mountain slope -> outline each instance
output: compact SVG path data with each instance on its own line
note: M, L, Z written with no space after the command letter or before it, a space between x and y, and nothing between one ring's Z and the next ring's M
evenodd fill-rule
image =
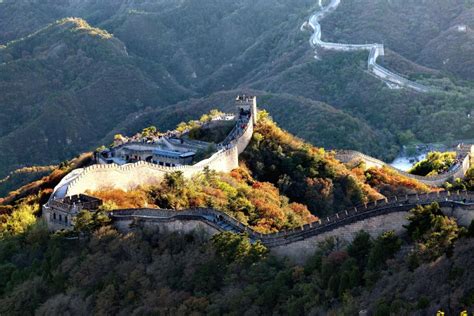
M150 76L139 68L140 61L129 56L125 47L122 43L107 32L89 26L85 21L78 19L66 19L57 22L21 40L15 41L0 49L0 89L5 92L0 95L1 114L0 123L0 175L12 167L27 164L41 164L68 158L83 150L92 149L100 137L109 131L115 122L123 119L130 113L149 106L160 106L176 101L176 95L186 96L187 92L166 75L166 71L156 66L153 70L161 72L161 76Z
M459 34L457 39L453 39L458 25L466 25L471 33L474 26L472 17L474 13L474 4L470 1L459 0L409 1L399 0L389 1L367 0L358 0L356 1L343 1L336 11L325 19L323 23L323 35L327 40L354 43L376 42L385 44L386 48L390 49L413 61L417 62L425 66L429 66L444 70L464 79L472 79L473 67L470 63L466 64L470 59L467 54L471 51L474 40L471 35ZM449 64L445 65L439 62L444 55L449 57Z
M163 122L162 128L173 127L163 117L169 118L172 122L185 120L191 116L181 109L158 111L165 106L185 107L191 112L192 97L203 98L228 91L260 91L262 96L271 95L271 103L261 105L270 108L275 119L284 127L316 144L331 148L350 148L360 150L388 161L406 144L404 135L413 135L413 142L439 142L472 138L474 127L472 116L474 91L467 75L470 71L470 40L447 41L443 34L463 23L469 27L472 4L459 0L422 2L358 0L342 2L341 6L323 22L323 35L326 39L353 42L385 42L388 54L382 62L404 75L438 87L446 92L429 95L393 90L366 73L366 54L337 54L318 52L322 60L316 61L308 42L310 35L299 28L317 6L314 0L295 1L245 0L237 2L229 0L96 1L92 0L55 2L34 0L26 2L4 0L0 5L0 42L8 45L0 50L1 84L0 144L3 175L17 167L32 164L51 164L97 146L122 126L144 123L128 131L133 132L147 126L148 121ZM57 24L31 36L26 36L49 23L66 16L80 16L98 28L80 32L66 32ZM446 49L443 54L438 49L443 42L468 47L462 50ZM64 48L63 42L70 34L77 38ZM147 113L153 113L159 117L145 119ZM93 34L108 34L107 40ZM18 139L25 140L26 146L18 145ZM173 118L169 113L183 116ZM20 39L7 44L13 38ZM70 119L77 114L78 120Z
M474 224L467 230L462 229L451 219L443 215L436 204L411 212L407 232L401 238L390 231L374 238L361 230L349 244L334 236L314 246L314 254L303 266L272 254L259 242L252 242L248 236L227 232L215 235L209 242L205 232L172 233L138 225L124 235L103 219L84 216L75 231L50 233L38 218L41 204L45 202L60 179L73 169L89 165L92 154L85 155L54 168L51 174L18 190L0 202L0 268L2 280L0 284L0 311L3 315L32 313L46 315L68 312L75 314L117 314L122 312L144 314L168 313L199 314L356 314L363 307L376 314L432 313L440 308L452 312L473 304L473 274L469 268L472 259ZM314 219L304 205L292 203L283 193L298 193L306 187L313 187L304 200L310 206L320 203L318 213L324 214L322 205L327 203L328 210L357 203L366 198L380 198L376 192L323 149L315 148L282 130L261 113L252 141L242 157L251 169L239 168L228 174L205 173L186 182L174 181L168 186L166 179L161 185L124 192L109 190L102 192L109 202L117 198L123 202L139 202L137 191L151 189L155 194L140 197L162 203L170 203L177 208L190 206L181 203L203 204L234 213L237 218L264 232L296 227ZM400 185L403 181L379 183L384 188L422 190L420 186ZM249 171L256 177L272 180L274 185L255 180ZM384 181L372 174L368 179ZM435 289L426 294L427 287ZM425 225L432 220L436 225Z
M307 140L315 145L330 149L353 148L374 154L381 151L389 152L390 149L383 146L389 146L389 138L370 127L367 123L327 104L300 97L296 97L290 94L268 93L264 91L252 90L244 90L248 94L254 94L258 96L259 108L269 111L274 120L284 129ZM233 100L236 94L243 92L239 90L230 90L213 94L205 98L187 100L162 108L145 110L131 115L118 125L103 139L101 143L110 143L114 135L119 133L127 135L132 134L146 126L154 125L160 130L165 131L172 128L182 121L187 121L208 112L212 109L217 108L224 111L231 112L235 111ZM391 150L396 152L396 147Z
M464 24L461 24L450 28L446 31L442 33L437 37L431 40L422 50L420 58L420 62L426 65L452 73L466 80L474 80L474 61L472 57L474 54L474 29Z

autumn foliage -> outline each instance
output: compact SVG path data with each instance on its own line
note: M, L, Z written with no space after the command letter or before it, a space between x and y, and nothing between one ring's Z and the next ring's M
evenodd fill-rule
M178 172L167 174L160 185L146 188L139 188L125 192L117 189L110 189L97 192L91 192L91 194L103 200L106 206L113 209L122 208L133 208L146 207L169 208L178 210L191 208L206 207L220 210L234 217L243 223L249 225L258 232L267 233L300 226L318 219L311 214L305 205L298 203L291 203L288 198L280 194L279 189L270 183L257 181L252 178L248 170L240 167L229 174L221 174L208 170L190 179L184 179L182 174Z
M404 195L404 194L419 193L429 192L436 189L430 187L414 179L409 178L398 173L386 167L382 168L371 168L365 171L364 176L365 178L365 182L385 196Z
M305 204L313 214L320 216L332 214L345 208L380 198L380 194L360 180L330 153L321 148L315 147L279 128L265 113L262 113L250 144L242 155L242 159L249 167L256 179L271 182L293 201Z

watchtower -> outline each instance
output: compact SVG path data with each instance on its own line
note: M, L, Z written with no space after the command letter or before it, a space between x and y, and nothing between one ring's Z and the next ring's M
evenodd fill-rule
M66 230L73 229L76 217L83 210L95 212L102 204L102 200L83 194L78 195L68 196L61 199L51 200L42 207L43 218L46 220L48 228L52 231L64 229Z
M238 113L247 112L251 114L251 118L254 125L257 121L257 100L256 96L252 96L240 95L236 97L236 106Z

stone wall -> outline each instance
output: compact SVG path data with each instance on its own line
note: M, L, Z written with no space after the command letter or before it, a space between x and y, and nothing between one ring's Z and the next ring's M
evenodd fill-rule
M408 211L417 205L425 205L435 202L439 203L444 214L455 218L459 224L465 226L469 225L474 218L474 192L459 192L451 194L450 192L443 192L418 195L408 195L387 200L376 201L369 204L342 211L328 217L295 229L269 234L259 234L230 216L213 209L194 209L181 211L149 209L123 210L113 211L110 215L115 225L122 231L126 231L132 223L144 226L154 226L171 231L181 231L189 232L194 226L205 230L211 235L221 231L229 231L239 233L247 233L252 241L260 240L277 255L290 257L294 261L303 262L316 250L318 243L330 237L337 236L341 241L350 242L359 230L364 230L375 237L386 231L393 230L398 234L403 233L407 219Z
M186 234L193 232L203 232L209 237L220 232L217 228L211 225L206 222L194 220L185 221L179 220L160 221L146 220L136 220L129 219L121 221L114 221L114 225L119 232L125 233L130 231L132 227L138 226L147 229L157 229L162 232L176 232Z
M430 87L425 86L409 80L399 75L392 72L376 63L378 56L384 56L384 44L349 44L325 42L320 39L322 34L320 21L333 11L337 9L340 4L341 0L331 0L327 6L322 6L322 2L319 1L320 10L316 12L310 17L309 21L303 24L302 28L309 28L313 33L310 39L310 45L314 48L320 47L328 50L343 51L347 52L352 51L359 51L364 50L369 51L368 66L369 73L385 82L390 88L397 87L404 87L412 89L419 92L426 92L435 91L435 89Z
M368 217L362 220L327 231L298 241L294 241L290 243L277 246L271 248L271 252L279 256L284 256L288 257L296 262L302 263L312 255L313 255L319 243L330 237L336 237L345 243L350 243L354 238L357 233L361 230L368 232L374 238L387 231L393 230L398 235L402 234L407 230L403 227L408 224L407 218L408 214L407 210L400 209L400 211L391 212L381 215L373 217ZM468 226L474 218L474 206L467 207L442 205L442 210L445 215L455 218L459 225Z
M372 237L376 237L385 231L394 230L397 234L401 234L404 230L403 225L407 224L407 211L402 211L369 218L350 224L307 238L287 244L282 245L271 248L272 253L279 256L288 257L294 261L301 263L307 260L310 256L314 254L317 248L319 243L330 237L336 237L347 244L352 241L356 233L362 230L367 231Z
M73 218L69 212L46 205L44 205L42 209L42 217L47 224L48 230L55 231L63 229L70 229L73 227L72 222ZM57 219L53 218L54 213ZM60 220L59 215L62 215Z
M244 151L251 139L253 134L253 122L250 120L243 134L229 144L230 148L219 151L209 158L201 161L194 165L170 167L161 166L154 164L142 161L135 163L120 166L115 164L97 164L83 169L81 173L67 185L66 195L73 195L83 193L87 191L95 191L106 188L116 188L124 190L129 190L141 185L152 185L161 182L165 174L170 172L179 171L183 172L184 177L188 178L202 171L207 167L218 172L229 172L238 167L238 157L240 153Z
M404 176L414 179L431 186L442 186L445 182L464 177L471 165L471 158L474 154L474 146L470 145L469 146L465 146L458 150L457 155L461 158L461 162L451 170L445 173L433 176L423 176L413 175L393 167L386 163L373 157L364 154L357 151L348 150L336 151L336 158L337 159L344 163L356 163L360 161L364 162L367 168L378 168L387 167Z

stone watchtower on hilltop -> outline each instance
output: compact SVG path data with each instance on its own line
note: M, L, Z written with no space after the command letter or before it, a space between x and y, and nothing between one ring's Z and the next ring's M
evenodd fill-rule
M164 156L183 154L179 149L186 146L185 150L189 151L194 148L199 148L203 142L188 145L176 138L163 138L167 145L165 149L159 147L163 144L156 142L129 142L124 145L130 147L136 157L141 157L135 161L129 161L129 158L111 159L118 157L110 154L110 150L103 157L107 162L92 165L74 170L65 177L61 181L55 188L48 202L43 205L43 216L47 222L50 230L72 229L78 214L83 210L96 211L103 202L98 199L85 195L87 191L94 192L99 191L105 188L114 188L126 191L130 189L145 185L155 185L161 182L167 173L180 170L185 178L190 178L207 168L215 171L228 173L239 166L239 156L249 144L253 134L254 125L257 120L257 101L255 96L242 95L235 98L236 114L219 116L216 120L225 120L234 119L235 125L224 140L218 144L218 150L209 157L190 165L178 165L162 164Z
M257 122L257 98L258 97L254 96L238 95L235 102L237 108L240 113L245 112L247 112L251 114L252 123L255 125Z

